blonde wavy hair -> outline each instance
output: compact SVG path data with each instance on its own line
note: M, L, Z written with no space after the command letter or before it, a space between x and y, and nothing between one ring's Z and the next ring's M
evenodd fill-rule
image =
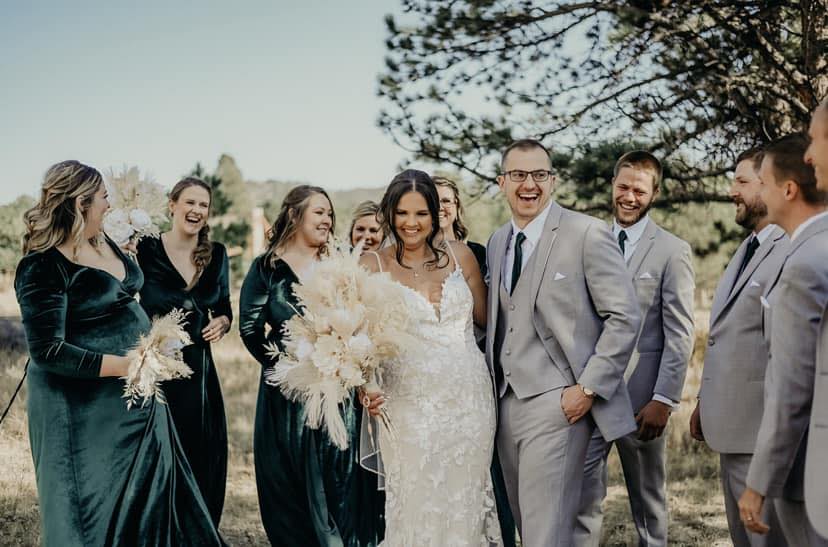
M26 232L23 238L23 253L26 254L59 246L68 241L73 241L73 255L76 259L77 250L82 242L85 226L85 213L103 183L103 177L98 170L74 160L69 160L55 164L48 169L45 175L38 203L24 214ZM96 247L101 243L98 235L89 240Z
M336 219L331 199L326 191L320 187L307 185L301 185L290 190L284 199L277 217L267 234L268 243L266 252L269 266L274 267L279 258L279 254L295 235L307 209L311 197L316 194L322 194L332 206L332 218L330 234L334 234ZM327 243L319 248L319 256L327 254Z

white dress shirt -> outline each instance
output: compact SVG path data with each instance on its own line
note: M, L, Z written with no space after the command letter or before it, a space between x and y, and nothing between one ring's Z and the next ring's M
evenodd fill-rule
M521 230L512 218L512 231L504 261L502 265L501 276L504 288L508 291L511 287L511 280L514 258L515 241L518 233L522 231L526 237L521 246L523 252L522 255L521 272L523 272L528 261L537 246L542 235L544 226L552 204L552 199L546 207Z
M778 225L773 224L769 224L763 228L760 232L756 233L754 231L754 235L759 242L760 246L768 238L770 234Z
M615 219L613 221L612 232L617 242L618 236L622 230L626 232L627 236L624 249L624 260L628 263L636 248L646 228L649 221L647 214L630 227L624 228L619 225Z
M828 215L828 211L824 211L809 218L799 225L795 230L791 236L790 241L793 242L796 238L799 235L803 232L805 228L819 219Z

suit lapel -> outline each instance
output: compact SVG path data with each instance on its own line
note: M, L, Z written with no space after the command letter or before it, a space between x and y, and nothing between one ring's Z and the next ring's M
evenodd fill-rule
M563 211L562 207L555 202L552 202L551 207L544 225L542 234L535 252L536 253L532 274L530 290L530 294L532 298L532 302L536 301L539 290L541 280L551 253L551 250L558 233L558 229Z
M493 241L493 251L491 265L489 293L489 313L487 323L492 328L487 340L493 340L494 336L494 329L497 323L499 307L499 292L502 281L502 270L506 252L512 231L510 222L499 229L495 234Z
M828 216L825 216L815 221L804 229L796 238L791 244L789 255L794 253L794 251L806 241L818 233L828 230Z
M768 254L781 236L773 232L768 237L763 244L758 247L740 276L733 284L733 289L727 296L723 308L726 308L730 303L742 290L747 282ZM742 253L736 266L738 267L742 262L743 253ZM745 252L747 252L747 245L745 245Z
M658 228L656 223L649 219L639 242L632 256L628 265L628 269L634 276L638 275L638 272L645 258L654 245L654 241L657 234Z
M713 325L720 314L724 310L725 304L729 299L730 290L734 285L736 274L743 258L744 257L749 239L749 237L744 240L737 250L727 267L717 287L711 309L711 320L710 324Z

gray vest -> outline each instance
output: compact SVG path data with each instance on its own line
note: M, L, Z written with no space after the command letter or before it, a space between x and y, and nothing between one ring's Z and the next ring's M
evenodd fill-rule
M495 361L498 395L502 398L510 385L518 398L522 399L574 383L574 379L569 382L557 366L550 366L550 358L543 345L539 343L533 321L534 303L531 298L531 274L535 261L535 253L532 253L511 296L501 283L499 289L499 309L493 350Z

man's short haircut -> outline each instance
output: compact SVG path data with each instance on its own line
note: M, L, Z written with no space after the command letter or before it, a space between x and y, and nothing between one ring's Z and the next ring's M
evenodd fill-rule
M815 114L819 114L821 111L821 115L825 118L826 122L825 129L827 136L828 134L828 96L826 96L820 103Z
M763 148L760 146L755 146L741 152L737 157L735 163L734 167L743 161L748 160L752 160L756 169L758 170L762 158L763 152Z
M613 178L617 177L618 174L622 168L627 167L639 170L649 171L652 175L653 179L653 192L658 191L662 179L663 171L661 163L652 153L644 150L633 150L622 155L617 161L614 167Z
M503 152L501 158L501 171L503 171L505 165L505 161L508 155L511 151L516 149L521 150L529 150L535 148L543 151L549 161L551 171L551 159L549 150L539 141L534 139L521 139L511 143Z
M770 160L775 179L780 183L789 180L794 181L798 186L805 202L811 205L826 204L827 193L817 188L815 172L812 166L805 163L804 154L809 145L809 139L803 134L797 133L781 137L767 144L763 151L763 157Z

